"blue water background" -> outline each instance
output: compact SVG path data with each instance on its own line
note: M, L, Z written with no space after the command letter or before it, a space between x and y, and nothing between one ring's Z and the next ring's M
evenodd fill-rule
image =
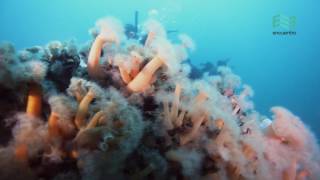
M263 1L255 0L116 0L112 1L100 0L57 0L53 1L45 0L1 0L0 5L0 41L6 40L14 43L18 49L38 45L43 45L52 40L66 40L75 39L80 43L87 41L90 37L87 30L93 26L96 19L109 15L115 16L127 23L132 23L134 11L139 11L140 19L148 18L148 13L153 9L158 12L158 17L164 22L165 26L169 29L187 33L193 38L197 45L197 50L191 55L192 63L199 64L205 61L215 61L221 59L230 58L234 71L242 77L242 81L252 86L255 91L254 102L258 111L270 116L269 109L275 105L285 106L301 118L320 138L320 19L320 1L312 0L267 0ZM290 16L297 16L296 36L273 36L272 17L279 13Z

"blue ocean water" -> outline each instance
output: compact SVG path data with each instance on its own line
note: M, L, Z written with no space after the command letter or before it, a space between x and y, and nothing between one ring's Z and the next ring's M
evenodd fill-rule
M269 115L269 108L275 105L285 106L302 119L320 137L320 131L320 44L320 10L319 12L320 2L313 0L274 0L264 1L248 0L244 1L228 0L121 0L114 1L104 0L57 0L53 1L45 0L30 0L26 1L10 0L1 0L0 5L0 41L12 41L18 49L36 45L43 45L52 40L66 40L75 39L80 43L89 39L88 30L98 18L111 15L129 23L133 22L133 15L135 11L139 11L141 21L147 18L150 12L157 12L159 17L168 29L176 30L189 34L197 44L197 50L191 55L192 63L199 64L206 61L213 61L230 58L230 63L236 73L240 75L244 82L252 86L255 91L254 101L257 110L264 114ZM292 36L277 36L273 35L272 17L278 14L297 17L296 30L297 35Z

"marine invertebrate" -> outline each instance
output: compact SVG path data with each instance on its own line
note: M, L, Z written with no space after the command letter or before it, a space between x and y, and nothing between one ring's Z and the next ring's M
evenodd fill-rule
M94 93L92 89L90 89L87 93L82 99L79 105L79 106L75 119L75 123L78 129L80 129L84 128L84 124L85 124L84 120L88 112L88 108L90 103L94 98L95 97Z
M29 92L28 96L26 112L27 114L32 116L39 117L41 113L42 101L42 91L40 85L33 83L29 85Z
M152 79L155 72L164 64L163 60L159 57L154 57L139 73L131 82L127 85L128 89L134 92L141 92L149 88L150 87L150 83Z
M166 32L164 28L161 24L161 23L154 19L148 19L144 24L144 28L147 33L148 33L147 38L144 45L147 47L151 45L152 41L153 41L158 37L166 38Z
M169 102L165 100L163 103L164 115L164 123L167 129L171 129L174 127L178 127L182 125L183 121L184 118L186 114L186 110L181 110L181 112L179 114L179 109L181 109L180 104L180 97L182 89L180 84L176 84L176 86L174 94L174 99L171 108L169 108Z
M107 18L101 19L96 22L96 26L100 29L100 33L99 34L94 41L92 45L89 53L87 67L88 65L88 71L89 75L94 77L95 76L99 75L99 64L100 56L102 51L103 45L107 42L115 43L119 45L124 36L124 29L122 26L121 22L114 18L108 17Z
M196 79L190 79L190 74L194 68L191 63L182 63L188 56L188 52L194 48L191 38L186 35L181 35L179 44L173 44L166 35L166 31L160 23L154 20L146 21L144 29L148 35L146 42L140 42L135 39L125 40L123 34L124 30L120 22L110 17L97 21L91 50L87 44L79 51L76 43L55 41L44 47L38 46L27 48L16 54L13 46L8 44L0 46L0 92L7 96L12 95L16 97L6 99L1 105L11 101L18 106L14 108L0 111L0 119L5 117L7 126L3 128L0 122L0 129L12 130L12 136L4 142L1 134L0 142L4 147L0 147L0 177L21 178L14 173L19 171L26 177L45 179L73 178L78 179L123 179L128 178L167 179L302 179L319 177L320 168L319 147L314 136L300 119L284 108L276 107L271 109L274 114L272 120L256 111L250 98L254 93L249 86L242 84L240 77L232 72L225 62L206 63L198 70ZM143 38L138 28L134 38ZM21 70L21 74L16 74L16 70Z

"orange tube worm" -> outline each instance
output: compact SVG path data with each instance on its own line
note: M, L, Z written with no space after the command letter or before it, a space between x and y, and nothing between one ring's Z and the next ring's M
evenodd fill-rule
M42 101L42 93L41 86L37 84L33 83L31 83L29 87L29 92L27 102L26 113L31 116L38 117L41 115Z
M106 41L101 35L98 35L92 45L89 53L87 67L88 65L88 72L91 77L94 77L98 75L100 70L98 69L100 68L99 63L100 58L103 46Z
M26 162L28 159L28 148L26 144L20 144L15 147L15 153L14 151L16 159L22 162Z
M85 124L85 119L88 112L89 106L89 105L92 101L94 99L95 95L92 89L90 89L81 101L78 108L75 119L75 124L79 130L85 127L86 123Z
M195 105L198 106L202 103L208 99L208 95L204 92L202 91L201 90L197 96L196 95L195 101Z
M132 61L132 66L130 74L130 76L134 78L136 76L137 76L140 70L140 66L143 60L141 56L137 53L133 51L132 53L131 51Z
M179 127L183 124L183 120L187 113L185 110L182 110L182 111L179 115L176 121L175 120L175 124L178 128Z
M200 127L202 123L205 119L205 117L207 116L203 115L199 117L197 116L193 116L192 119L193 124L194 122L191 132L185 135L180 137L180 144L183 145L184 145L191 141L196 137Z
M98 124L100 120L100 119L104 117L104 112L102 111L100 111L96 113L92 118L87 125L85 129L95 128Z
M50 139L59 137L60 135L60 131L58 122L59 118L57 113L53 112L51 112L51 113L48 120L48 131L49 137Z
M130 76L130 75L123 66L121 63L118 67L119 69L122 80L127 84L130 83L131 79L132 80Z
M127 85L128 89L134 92L142 92L148 88L155 72L164 64L164 61L160 58L156 56L147 64L135 78Z

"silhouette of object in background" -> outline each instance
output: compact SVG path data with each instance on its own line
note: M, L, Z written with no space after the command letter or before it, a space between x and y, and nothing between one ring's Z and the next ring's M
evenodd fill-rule
M137 11L135 11L134 22L133 24L126 24L125 27L125 33L128 39L138 39L138 24L139 18L138 20L139 12Z
M230 60L228 57L227 59L219 60L216 63L212 62L208 62L210 61L200 64L200 66L195 66L197 65L192 64L190 59L188 59L185 63L189 64L191 68L191 71L189 75L189 78L194 79L198 79L202 78L202 77L204 73L208 73L208 75L217 75L218 73L217 69L221 66L227 66Z

